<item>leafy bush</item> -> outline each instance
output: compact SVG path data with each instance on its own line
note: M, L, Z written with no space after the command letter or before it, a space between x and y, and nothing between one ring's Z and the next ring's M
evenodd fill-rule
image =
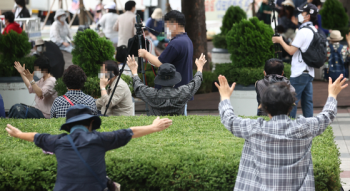
M73 58L72 60L74 64L80 66L84 71L88 77L93 77L97 76L100 69L100 64L107 60L114 60L115 50L111 41L99 36L95 31L89 29L82 32L78 32L74 38L75 48L72 52Z
M350 30L348 28L348 24L349 18L342 4L339 0L326 0L320 12L320 13L322 17L322 27L328 29L336 30L340 30L342 32L342 36L345 38L346 31Z
M227 49L226 36L221 34L218 34L214 36L213 39L213 44L215 48L218 48Z
M97 98L101 97L100 85L100 81L98 77L88 77L86 81L82 90L85 94L92 96L92 97ZM62 79L63 78L60 78L58 79L57 80L54 88L57 92L58 96L62 96L63 95L67 92L67 88ZM132 78L128 76L124 75L121 76L121 77L128 85L131 92L133 93L133 85Z
M227 33L231 30L234 23L238 23L239 22L243 19L246 19L247 17L246 12L238 6L230 6L227 10L224 16L222 21L221 32L222 35L227 35Z
M11 30L8 34L2 35L0 33L0 69L1 67L0 76L3 77L20 76L20 75L14 67L14 61L18 61L22 64L26 64L26 68L33 72L34 66L34 62L36 58L34 57L26 57L30 52L31 48L31 44L29 41L27 33L23 32L19 34Z
M215 74L216 76L220 75L224 75L230 83L236 82L236 83L247 86L251 84L255 84L255 82L264 78L264 73L263 75L264 67L254 68L248 67L238 68L233 66L235 65L231 64L217 64L215 70ZM284 76L286 76L289 80L291 73L291 65L286 63L283 64L285 65L284 72Z
M244 143L243 139L235 137L221 125L219 116L180 116L178 117L170 117L173 121L173 126L164 131L133 140L126 146L109 152L105 155L108 176L122 185L123 189L127 191L136 190L140 191L155 190L232 190L237 176L240 159ZM41 150L32 143L7 136L6 131L2 130L0 134L0 190L33 190L37 191L48 190L53 190L57 171L56 159L54 155L44 155ZM314 139L311 150L314 167L315 186L317 191L340 189L340 154L335 143L332 128L328 127L324 133ZM43 119L37 120L29 119L25 120L19 119L0 119L0 126L4 127L8 123L17 127L23 131L56 134L62 133L59 129L60 125L64 123L66 119ZM117 116L119 117L103 117L100 131L102 132L150 124L154 118L145 116L127 117Z
M265 61L271 58L274 58L273 44L271 39L273 35L273 31L271 26L265 24L257 18L253 17L248 20L242 20L238 23L235 23L231 29L226 36L226 40L228 45L228 49L231 54L231 59L234 66L238 68L245 67L255 68L264 66Z

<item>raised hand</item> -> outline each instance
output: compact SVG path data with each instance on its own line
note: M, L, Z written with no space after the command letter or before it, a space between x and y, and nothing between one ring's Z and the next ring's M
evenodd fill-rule
M221 96L221 100L230 99L231 94L232 94L236 84L237 83L233 83L231 87L229 85L225 76L219 75L218 79L220 84L220 86L216 81L215 84L218 89Z
M11 126L13 125L7 124L6 131L8 132L9 136L14 137L18 137L19 134L22 133L20 130L15 127Z
M195 61L195 63L197 67L198 71L202 71L203 69L203 67L207 61L205 58L205 55L202 53L199 59L197 58Z
M152 126L153 126L156 132L161 131L167 128L172 125L172 120L168 119L169 118L160 119L158 116L153 122Z
M332 80L329 76L329 80L328 91L329 97L334 97L336 100L337 95L345 88L349 85L347 84L343 84L346 82L346 78L343 77L343 74L342 74L334 81L336 82L332 83Z
M24 73L25 69L25 65L24 63L22 68L22 66L19 62L15 61L14 64L14 66L18 72L22 75Z
M127 64L129 67L132 73L133 74L137 74L138 65L134 57L134 54L131 58L130 54L127 58Z
M33 80L34 74L33 73L29 73L31 72L27 69L25 70L23 75L31 82Z

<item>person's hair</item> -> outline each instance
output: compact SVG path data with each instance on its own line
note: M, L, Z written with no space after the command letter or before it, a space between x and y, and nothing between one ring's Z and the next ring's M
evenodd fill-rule
M43 71L47 71L49 74L51 69L50 62L50 61L46 56L42 55L40 56L36 59L34 63L34 67L36 66L40 68L42 72Z
M292 17L294 12L294 8L291 6L287 6L285 4L280 12L280 16L278 17L281 17L286 16L290 21Z
M91 119L87 119L80 121L74 122L68 125L69 130L73 127L77 125L82 125L88 128L89 128L90 125L93 119L94 118L89 118Z
M313 0L312 3L313 4L317 7L320 5L322 6L322 4L321 0Z
M112 60L107 60L109 61L106 61L102 64L105 64L105 70L109 71L113 71L114 75L117 76L119 75L119 68L117 62L116 62Z
M3 14L6 20L8 20L8 22L13 23L14 21L14 13L9 11L10 12L6 12Z
M296 100L295 93L291 93L289 85L285 82L278 82L268 86L268 87L264 92L261 98L262 109L267 113L271 115L271 116L282 115L286 115L291 111Z
M108 9L108 13L117 13L116 9Z
M278 33L280 34L285 33L285 29L282 25L278 25L277 28Z
M272 58L272 59L267 60L265 64L264 71L266 72L266 76L267 75L275 74L282 75L284 69L284 65L282 60L276 58Z
M87 79L87 77L85 73L82 69L82 68L76 65L71 65L64 71L62 79L64 83L67 87L69 89L82 89Z
M26 6L25 1L26 0L15 0L16 4L22 7L25 7Z
M173 10L169 12L164 16L164 21L168 21L174 23L174 22L177 23L182 26L185 27L186 24L186 20L184 14L176 10Z
M136 2L134 1L129 1L125 3L125 11L131 11L133 7L137 6L136 5Z

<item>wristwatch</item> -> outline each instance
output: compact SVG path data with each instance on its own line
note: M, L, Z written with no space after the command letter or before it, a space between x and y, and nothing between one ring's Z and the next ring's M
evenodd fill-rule
M32 85L36 84L35 83L35 80L33 80L29 83Z

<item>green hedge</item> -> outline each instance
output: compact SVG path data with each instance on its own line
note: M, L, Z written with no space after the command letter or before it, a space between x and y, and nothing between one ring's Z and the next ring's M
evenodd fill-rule
M325 4L324 2L323 8L319 11L322 17L322 27L327 29L338 30L341 32L343 37L345 38L345 35L348 33L349 29L348 24L349 18L342 4L339 0L326 0Z
M237 83L242 85L247 86L251 84L255 84L256 81L264 78L264 73L263 75L264 67L260 67L256 68L248 67L239 68L235 67L234 66L233 64L229 64L225 63L227 64L217 64L215 70L215 72L216 76L220 75L224 75L230 83L236 82ZM291 73L291 65L286 63L284 63L285 67L284 68L284 76L286 76L289 80Z
M244 141L243 139L235 137L221 125L219 116L182 116L173 118L173 126L164 131L140 138L131 140L129 144L119 149L108 152L106 156L107 174L114 180L120 183L124 191L169 190L214 190L231 191L234 186ZM0 133L0 191L6 191L33 190L37 191L53 189L56 176L56 157L49 155L43 155L42 150L31 143L9 137L4 129ZM335 145L333 132L330 126L324 133L313 140L312 151L316 190L340 190L340 168L339 151ZM0 126L4 127L9 123L27 132L34 132L55 134L64 133L58 130L64 119L43 119L37 120L1 119ZM139 117L116 117L102 118L103 121L101 131L109 131L136 126L150 124L155 117L137 116Z

